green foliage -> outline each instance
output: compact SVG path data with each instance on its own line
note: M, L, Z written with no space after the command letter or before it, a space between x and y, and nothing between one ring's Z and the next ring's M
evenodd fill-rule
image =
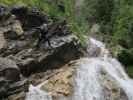
M83 46L86 45L86 39L88 38L85 37L87 32L88 32L88 25L82 24L84 25L79 26L81 25L79 25L75 22L71 22L71 29L74 33L79 39L81 43Z
M104 23L102 22L107 23L110 21L112 15L113 5L114 5L113 2L114 4L113 0L84 0L84 6L82 11L83 11L85 18L86 16L88 20L89 18L89 22L93 20L95 22L97 22L102 23L100 22Z
M114 4L113 0L97 0L97 7L96 5L97 17L98 21L102 21L102 22L106 23L110 22L112 14L113 9L114 7L113 8Z
M88 20L88 22L90 25L94 23L99 23L101 26L101 34L99 35L105 35L105 34L112 37L113 40L109 41L117 43L126 48L133 48L133 29L133 1L131 0L84 0L84 4L82 8L82 16L83 18Z
M133 8L133 5L132 5L130 0L126 0L122 0L120 3L120 5L117 5L116 9L117 8L119 7L119 9L115 10L116 14L114 16L114 21L113 32L114 36L118 41L122 41L126 43L127 47L133 47L132 42L133 44L133 37L132 39L133 33L133 10L132 12ZM130 5L129 6L129 1L130 1ZM133 4L133 1L132 2Z
M122 49L118 54L118 58L124 65L128 66L131 65L129 66L133 65L133 49Z

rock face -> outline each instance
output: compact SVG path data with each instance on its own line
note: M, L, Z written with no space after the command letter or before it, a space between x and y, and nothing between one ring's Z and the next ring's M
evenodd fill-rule
M6 41L4 37L4 35L1 31L0 33L0 50L5 47L6 43Z
M70 68L66 68L62 69L56 74L47 81L46 84L42 85L41 89L51 93L52 95L52 97L56 98L62 95L64 96L68 96L71 95L72 91L72 77L74 73L74 69Z
M18 67L15 62L9 59L4 58L0 58L0 72L4 73L3 76L6 80L17 81L20 79L20 72Z
M9 59L5 58L0 58L0 85L1 83L0 88L0 97L2 97L18 92L22 90L24 89L20 89L24 84L21 80L21 76L20 70L19 69L15 62ZM21 82L20 84L20 80Z
M37 76L37 73L43 73L41 77L46 77L50 75L57 69L69 62L69 61L77 59L82 56L83 56L82 48L77 38L73 35L72 34L66 21L64 20L55 20L48 17L48 16L41 12L35 7L28 9L26 6L22 5L16 5L14 6L9 8L5 6L0 7L0 18L1 16L0 23L0 72L2 72L0 78L0 83L2 84L0 88L0 95L3 96L9 96L9 99L13 97L8 95L16 93L22 94L25 93L25 84L29 82L24 80L28 78L30 83L32 80L32 75ZM11 99L8 100L18 100L15 98ZM19 93L19 91L23 91L23 93ZM48 71L51 73L47 74L47 72ZM66 74L68 74L67 71Z

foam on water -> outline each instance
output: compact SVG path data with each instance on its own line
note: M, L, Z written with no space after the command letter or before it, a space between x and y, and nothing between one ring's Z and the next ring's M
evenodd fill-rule
M51 95L46 92L41 90L40 87L35 87L31 85L30 84L29 91L26 96L25 100L52 100L52 97L50 96Z

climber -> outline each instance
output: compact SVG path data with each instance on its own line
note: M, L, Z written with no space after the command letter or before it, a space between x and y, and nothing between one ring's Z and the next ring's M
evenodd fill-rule
M48 32L48 25L46 24L41 25L40 27L36 27L37 32L39 32L39 38L36 45L38 48L42 42L46 42L47 41L49 46L51 46L50 43L49 39L46 37L46 35Z

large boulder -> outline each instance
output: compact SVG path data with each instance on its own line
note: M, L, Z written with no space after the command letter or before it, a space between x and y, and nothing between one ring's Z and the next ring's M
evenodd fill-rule
M42 45L40 49L31 48L20 51L20 52L13 56L9 56L9 58L13 59L16 62L20 69L22 73L22 74L26 76L39 71L46 71L50 69L54 69L58 68L72 60L78 59L79 57L83 56L82 50L80 45L75 37L76 36L71 35L60 37L58 37L52 38L50 42L51 44L50 48L47 44L48 43L40 44Z
M14 38L12 36L14 35L10 32L11 33L7 32L6 31L5 36L8 41L7 42L7 46L0 54L0 56L5 57L7 57L15 61L16 63L19 67L21 72L24 76L28 76L33 73L35 73L39 71L46 71L50 69L53 69L58 68L63 65L72 60L78 59L79 57L83 56L82 47L78 40L76 36L72 35L71 30L70 32L69 27L67 24L65 20L59 20L55 22L49 23L44 23L41 25L33 29L28 29L30 30L26 31L21 30L21 24L15 20L14 19L15 24L10 25L13 26L12 31L15 29L18 37Z
M20 72L18 67L15 62L9 59L5 58L0 58L0 72L4 74L1 75L2 78L3 76L6 80L17 81L20 79Z
M20 78L21 78L21 74L19 69L15 62L9 59L5 58L0 58L0 98L14 93L24 90L24 87L23 87L25 83L25 81L21 81Z

